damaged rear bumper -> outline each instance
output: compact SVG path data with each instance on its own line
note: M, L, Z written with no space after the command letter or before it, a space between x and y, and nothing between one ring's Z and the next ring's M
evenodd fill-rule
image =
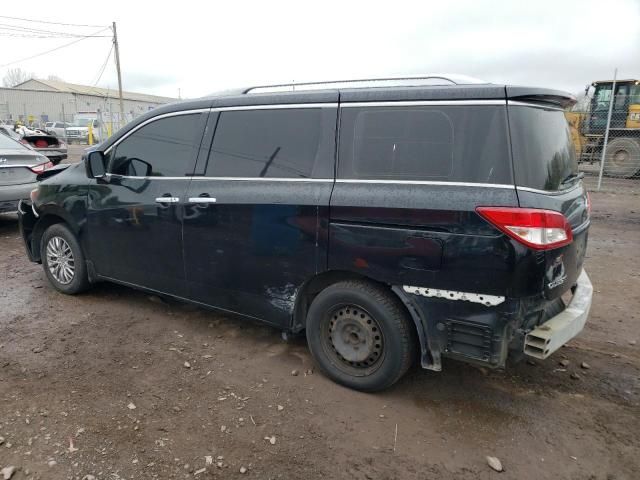
M578 279L573 297L566 309L529 332L525 337L524 346L524 354L540 359L546 358L581 332L587 320L592 301L593 288L587 273L583 270Z

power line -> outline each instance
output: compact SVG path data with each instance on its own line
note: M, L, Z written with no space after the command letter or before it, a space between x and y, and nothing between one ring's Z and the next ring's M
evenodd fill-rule
M36 23L49 24L80 27L99 28L104 27L104 25L98 25L78 24L66 23L46 21L29 19L25 18L6 16L0 15L0 18L3 18L28 22Z
M11 32L15 32L17 34L30 34L37 35L41 34L54 36L55 35L63 37L88 37L92 35L68 32L54 31L36 28L25 27L17 25L2 23L0 23L0 30L7 30Z
M13 30L3 31L7 30L0 26L0 35L7 37L20 38L33 38L37 39L62 38L111 38L113 35L73 35L51 34L28 33L23 33L20 31L11 31Z
M25 58L17 60L1 65L0 64L0 68L6 67L14 64L19 63L36 58L61 49L72 45L86 39L87 38L91 38L91 36L86 36L88 37L83 37L75 40L66 44L60 46ZM98 31L91 35L95 35L109 29L111 27L105 27Z
M101 68L96 80L93 84L93 86L97 86L105 70L110 57L114 47L113 43L112 43L107 56L104 63Z

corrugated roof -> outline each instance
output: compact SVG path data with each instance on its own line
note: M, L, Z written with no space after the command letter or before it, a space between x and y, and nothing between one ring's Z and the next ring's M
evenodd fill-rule
M61 92L112 98L118 98L118 93L117 89L107 89L98 87L81 85L52 80L38 79L31 79L12 87L18 89L38 89L34 83L39 83L43 86L42 90L51 90ZM123 91L123 99L155 103L166 103L176 101L176 98L167 97L131 92Z

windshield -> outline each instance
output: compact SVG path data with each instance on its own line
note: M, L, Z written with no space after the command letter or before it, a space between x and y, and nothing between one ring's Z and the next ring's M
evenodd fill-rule
M93 121L93 119L81 118L79 118L72 122L71 126L76 127L88 127Z
M549 191L555 191L573 187L573 182L565 180L578 172L575 151L567 121L563 112L559 110L521 106L510 106L509 111L510 126L516 184L520 186Z

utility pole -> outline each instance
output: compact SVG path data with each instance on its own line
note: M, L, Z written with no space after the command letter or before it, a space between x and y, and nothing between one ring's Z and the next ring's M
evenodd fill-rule
M116 23L112 21L113 40L115 56L115 60L117 72L118 82L119 97L120 117L119 128L124 127L124 110L122 90L122 84L120 63L119 52L119 48L117 36Z

